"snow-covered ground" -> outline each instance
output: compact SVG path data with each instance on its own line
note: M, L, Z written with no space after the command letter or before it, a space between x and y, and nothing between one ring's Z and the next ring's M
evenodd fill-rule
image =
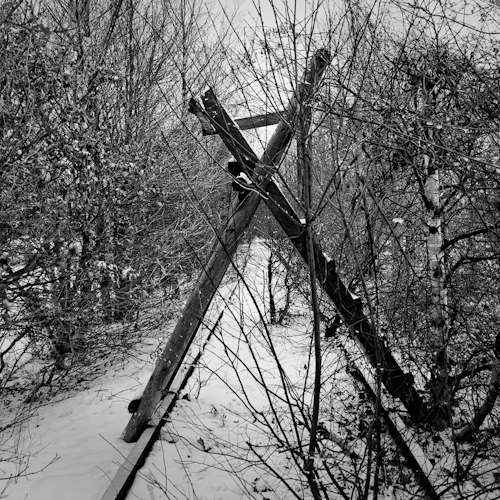
M205 350L202 360L192 377L162 434L130 492L130 498L165 498L165 491L168 498L238 498L249 492L250 496L272 490L281 499L286 493L286 487L259 466L250 467L256 458L248 446L255 446L257 453L270 454L265 428L256 423L252 412L269 410L268 398L272 396L263 389L264 385L278 393L281 380L276 373L276 355L280 356L288 378L304 381L308 355L307 346L297 342L297 337L281 335L273 344L281 352L271 353L269 342L262 339L262 320L259 311L263 310L265 249L263 245L254 250L252 262L246 263L247 288L237 279L222 287L193 348L194 354L200 349L215 319L224 311L222 318ZM115 370L111 368L88 388L67 398L42 406L2 448L11 450L15 444L19 456L29 457L29 468L9 484L5 492L8 498L46 500L65 498L84 500L101 498L120 464L133 447L119 438L130 417L126 408L141 382L146 383L153 366L151 362L135 360ZM15 475L18 470L12 462L3 465L2 476ZM300 336L302 341L311 336L304 331ZM278 456L277 463L283 462L284 458ZM248 349L247 341L254 346Z
M245 280L228 279L215 300L188 358L204 348L203 356L190 379L151 453L129 492L129 499L227 499L248 498L267 499L310 498L303 471L300 450L308 449L308 412L313 376L311 358L311 325L309 315L294 316L286 327L267 328L266 307L267 298L266 269L268 250L262 242L256 242L244 267ZM164 344L166 338L156 338L144 356L135 356L127 363L109 367L84 390L40 407L21 429L0 442L0 451L18 452L18 466L11 460L0 464L2 477L15 476L27 464L28 468L9 484L0 496L15 500L101 500L117 470L134 445L125 443L120 436L129 419L127 405L140 385L146 383L152 369L151 354L156 346ZM361 424L371 419L370 404L360 399L345 371L345 359L334 341L325 341L321 420L322 424L321 455L315 458L319 473L329 486L329 499L342 498L333 484L337 483L349 498L358 498L364 490L369 435ZM389 437L384 432L382 445L385 454L379 499L407 499L418 492L417 482ZM426 444L426 454L445 456L442 442ZM475 484L465 481L462 489L474 495ZM167 336L173 325L166 325L162 330ZM497 498L494 493L476 498ZM242 254L239 259L240 265L247 258Z
M7 498L18 499L61 499L65 498L84 499L98 498L100 493L104 491L108 476L114 473L116 466L114 462L120 461L121 453L127 453L132 447L119 439L119 429L125 425L127 420L126 405L126 398L134 384L127 370L115 373L110 373L96 382L88 389L61 401L41 407L10 440L1 446L10 452L13 444L20 459L20 466L24 468L26 458L29 466L21 476L7 486L6 492ZM15 475L18 471L14 464L8 462L2 465L2 476Z

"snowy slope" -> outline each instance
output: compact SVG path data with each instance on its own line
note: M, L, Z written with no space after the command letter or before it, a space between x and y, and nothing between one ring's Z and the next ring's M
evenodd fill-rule
M267 288L265 280L268 249L263 243L253 243L250 258L242 251L238 264L245 274L245 282L233 278L219 290L188 359L204 347L204 354L155 446L131 488L129 498L152 499L168 498L213 499L256 498L260 499L309 498L309 492L302 473L303 461L295 458L288 450L307 445L306 415L300 415L311 399L310 389L314 374L310 368L311 326L309 318L297 317L290 326L268 330L264 316ZM118 370L110 371L90 388L66 400L41 408L24 429L23 439L29 436L30 471L46 470L33 475L21 477L7 489L7 498L46 500L65 498L76 500L100 499L123 460L134 445L121 441L120 436L129 418L125 407L138 388L137 380L145 383L152 369L151 364L134 361ZM324 459L332 459L342 470L341 481L355 474L354 463L332 442L325 447ZM333 389L349 398L353 387L345 385L345 371L337 369L338 353L327 362L333 370L328 383L328 399ZM333 433L343 433L341 426L333 427L334 419L325 414L325 422ZM224 312L219 324L214 328L214 322ZM332 491L330 499L342 498ZM205 346L208 334L212 329L213 335Z
M119 436L128 419L126 408L128 400L137 388L137 382L131 375L136 377L137 366L134 362L127 367L115 373L112 371L94 383L92 387L64 400L40 408L35 416L28 421L22 430L22 434L17 436L25 453L30 455L28 471L7 487L6 494L9 499L47 500L62 499L86 500L100 498L106 489L110 476L114 474L123 454L128 453L133 446L122 441ZM4 469L4 476L16 471ZM144 381L150 370L148 366L144 373Z
M302 470L303 463L294 451L308 444L307 411L314 374L311 370L311 326L309 318L295 316L288 326L268 330L266 317L267 286L265 279L268 250L263 243L253 243L249 261L243 253L238 261L245 274L245 284L234 276L220 289L188 358L204 348L203 356L145 464L131 488L129 499L228 499L246 498L267 499L310 498ZM29 457L29 470L6 488L5 497L16 500L100 500L125 457L133 447L119 438L130 417L125 407L139 386L147 381L152 367L147 353L141 362L135 356L125 365L111 369L86 389L66 399L43 406L24 428L0 448L6 450L16 446L19 453ZM326 431L321 440L322 454L315 459L318 472L330 487L335 480L350 498L355 498L364 487L366 476L366 444L369 438L358 430L363 418L370 420L370 405L359 399L345 370L345 361L333 342L325 342L323 347L324 365L321 421ZM416 497L419 487L390 438L383 434L385 481L377 498L388 500ZM446 449L442 441L427 445L427 452L445 457ZM16 473L13 463L2 462L2 477ZM462 486L472 494L477 486L469 481ZM448 478L436 469L437 476L444 486ZM328 498L342 498L332 486ZM477 498L497 498L494 493ZM222 312L221 323L213 325ZM165 325L164 331L171 331L172 325ZM214 334L205 342L210 331Z
M134 361L117 371L111 370L86 390L61 401L40 408L19 433L3 445L6 449L16 445L19 453L30 455L28 470L9 485L5 493L8 499L26 499L49 500L60 498L83 500L101 498L120 463L133 447L119 438L129 418L126 406L138 388L138 380L145 384L152 369L151 363ZM205 436L206 443L201 445L202 434L189 428L180 443L177 437L168 437L179 427L178 418L188 419L201 424L202 429L213 428L221 440L227 432L225 408L237 410L241 405L222 380L217 379L211 372L225 365L226 361L216 362L222 351L220 338L212 340L216 347L208 346L203 362L210 356L211 367L204 373L198 368L186 392L199 391L202 384L198 400L191 403L182 399L175 412L171 428L164 429L164 439L158 443L147 466L164 472L167 466L168 475L181 480L175 487L185 491L190 498L190 490L198 490L199 481L206 492L206 478L197 469L206 469L206 465L179 464L179 455L184 447L189 456L190 442L202 454L201 463L205 462L212 437ZM221 307L228 309L222 321L222 327L225 332L239 328L237 324L241 316L241 297L234 296L234 284L223 288L209 317L214 316ZM225 489L229 494L223 498L234 498L234 480L221 470L218 474L212 470L209 474L214 492ZM155 490L149 483L138 480L133 490L138 489L139 497L150 497L144 492ZM246 303L247 322L254 323L252 313L257 316L256 305ZM15 465L7 463L3 470L3 476L16 473ZM191 485L185 474L196 476L196 484ZM257 285L261 287L263 275L260 271L257 275ZM241 439L232 427L230 432L235 439ZM205 328L201 333L201 339L209 331ZM200 348L201 341L194 346L195 351ZM232 415L232 424L239 424ZM165 459L159 451L165 449ZM241 432L246 432L247 427L245 423ZM246 291L239 290L243 297ZM164 497L158 488L159 497ZM222 378L228 376L218 372Z

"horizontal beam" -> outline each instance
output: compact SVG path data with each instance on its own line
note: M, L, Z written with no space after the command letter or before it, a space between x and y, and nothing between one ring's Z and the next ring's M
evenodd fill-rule
M282 118L284 113L283 111L276 112L263 114L242 118L238 118L234 119L235 124L238 126L240 130L254 129L266 126L276 125L280 122ZM217 131L214 129L203 128L202 133L204 135L216 135Z

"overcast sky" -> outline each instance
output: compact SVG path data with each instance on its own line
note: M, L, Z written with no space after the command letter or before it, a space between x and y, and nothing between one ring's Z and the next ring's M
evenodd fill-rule
M249 25L256 24L251 22L253 20L258 20L260 11L266 27L276 27L276 19L274 11L278 13L279 22L292 19L295 13L296 23L301 23L311 11L311 4L317 5L317 0L310 1L304 0L239 0L241 6L240 11L246 21Z

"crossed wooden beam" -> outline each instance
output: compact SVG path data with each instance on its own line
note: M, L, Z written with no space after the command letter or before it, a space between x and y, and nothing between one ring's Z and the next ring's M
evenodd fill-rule
M248 227L262 198L307 265L308 257L305 226L273 178L278 165L292 138L297 111L306 108L319 88L322 76L330 60L330 54L325 50L319 50L311 60L303 80L292 97L281 119L261 158L256 155L242 134L239 127L218 101L212 90L208 90L201 98L191 100L190 109L200 120L205 133L217 133L237 161L239 166L252 180L251 188L244 197L235 197L232 204L230 217L214 243L212 252L187 302L182 315L170 337L157 363L145 390L137 412L133 414L122 436L126 442L136 441L141 435L159 404L171 391L172 384L237 248L243 234ZM402 401L413 421L421 422L429 418L428 408L414 387L411 376L403 371L388 348L378 336L375 328L363 312L361 299L353 295L339 277L335 261L325 256L318 241L315 237L313 245L317 280L333 302L348 328L351 336L362 348L371 365L376 369L389 393Z

